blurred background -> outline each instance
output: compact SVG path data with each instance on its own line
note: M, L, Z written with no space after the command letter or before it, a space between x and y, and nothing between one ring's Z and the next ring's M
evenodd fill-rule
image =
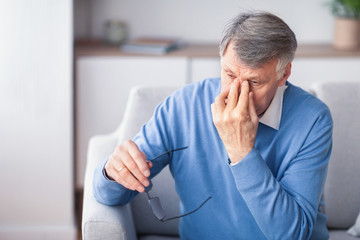
M360 81L360 52L358 48L346 49L334 48L334 16L324 0L287 1L283 0L268 1L264 0L145 0L0 0L0 191L0 239L74 239L81 238L79 231L87 145L90 137L97 134L104 134L114 131L120 124L130 88L136 85L170 85L179 86L211 77L219 77L220 69L217 45L225 24L240 11L263 10L271 12L284 19L296 34L299 44L289 81L306 89L315 81ZM141 45L131 45L141 38ZM154 47L153 42L163 43Z

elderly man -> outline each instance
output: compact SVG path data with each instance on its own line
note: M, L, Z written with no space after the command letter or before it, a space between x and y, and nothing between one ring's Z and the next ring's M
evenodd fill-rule
M295 36L287 24L272 14L259 12L241 14L232 20L227 26L220 44L221 68L221 78L209 79L189 85L175 92L158 106L149 122L144 125L140 133L133 139L125 142L116 148L110 157L100 164L95 173L94 190L96 199L105 204L111 205L129 203L138 192L144 192L151 184L150 179L158 173L169 163L176 184L176 189L181 201L181 213L186 214L200 205L200 209L194 213L181 218L179 227L180 237L187 239L328 239L325 216L321 211L322 202L321 195L323 190L332 143L332 120L329 110L321 101L287 81L291 73L291 65L297 45ZM149 162L148 160L166 151L171 151ZM201 205L205 199L209 201Z

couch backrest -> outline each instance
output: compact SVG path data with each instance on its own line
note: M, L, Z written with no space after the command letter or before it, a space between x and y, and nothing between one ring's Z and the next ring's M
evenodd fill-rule
M119 135L119 143L120 143L127 139L132 139L140 130L143 124L147 122L152 115L155 108L160 102L174 91L177 87L151 87L139 86L134 88L130 91L129 98L126 107L123 120L118 130L117 131ZM148 199L145 193L137 195L131 204L135 227L138 234L173 235L178 235L178 220L175 220L163 223L156 219L151 210L148 203ZM159 196L168 216L176 216L179 212L179 199L174 188L174 181L167 166L163 171L156 176L152 181L154 187L150 193L151 196Z
M326 203L325 210L328 216L328 220L327 224L329 228L347 228L354 224L360 208L360 178L358 174L360 169L360 83L342 83L321 83L313 85L311 89L315 94L319 98L329 106L334 122L333 149L329 164L328 174L324 192L325 202ZM145 122L149 120L157 104L177 88L174 87L136 87L131 90L129 98L122 123L118 129L119 137L119 142L133 138ZM178 220L163 223L157 220L153 215L147 201L147 196L144 194L138 194L131 204L136 231L140 234L178 235ZM166 168L152 180L154 187L150 194L160 197L168 216L174 216L178 214L179 200L174 188L174 182L171 176L169 169Z
M323 83L315 84L312 89L316 96L328 105L332 114L334 123L333 136L333 148L329 164L327 179L324 192L325 204L325 211L328 217L327 224L329 228L347 228L354 224L360 208L360 179L359 175L360 171L360 83L350 82L339 82L335 83Z

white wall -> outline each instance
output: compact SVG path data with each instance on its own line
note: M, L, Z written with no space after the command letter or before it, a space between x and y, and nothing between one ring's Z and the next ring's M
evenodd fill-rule
M148 0L144 1L134 0L75 0L75 35L77 38L84 37L92 37L101 38L103 34L104 23L110 19L117 19L127 22L129 29L129 36L134 37L146 35L165 36L172 36L181 38L189 41L202 42L218 42L225 23L239 12L247 10L265 10L276 14L285 20L295 32L300 43L316 43L331 42L332 38L333 17L331 16L330 11L325 4L327 0L307 0L299 1L277 0L195 0Z
M292 66L292 72L289 81L293 84L301 87L306 90L309 90L315 82L321 82L325 83L332 82L341 82L345 83L352 82L360 82L360 57L353 58L351 57L336 57L334 58L297 58L293 61Z
M0 164L0 239L74 239L76 235L76 229L74 221L73 144L72 67L72 0L39 0L35 1L19 0L0 0Z

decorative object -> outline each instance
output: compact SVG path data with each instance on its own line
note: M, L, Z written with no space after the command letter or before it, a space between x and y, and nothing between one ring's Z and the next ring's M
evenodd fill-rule
M360 0L332 0L329 4L332 12L335 17L335 21L334 38L333 46L337 49L342 50L356 50L360 48Z
M123 22L116 20L110 20L105 23L105 39L106 43L114 45L119 45L126 40L126 24Z

